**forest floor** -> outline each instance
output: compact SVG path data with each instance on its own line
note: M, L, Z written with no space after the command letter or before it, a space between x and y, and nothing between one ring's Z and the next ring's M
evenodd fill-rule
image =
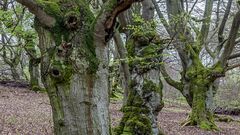
M51 107L46 93L36 93L23 88L19 88L9 87L0 86L0 135L52 135L53 133ZM173 103L166 103L164 108L160 113L158 118L160 127L166 135L240 135L240 124L236 122L231 122L227 123L223 122L217 122L218 127L222 130L216 132L204 131L199 129L195 127L181 127L179 123L187 118L187 114L190 110L186 105ZM112 121L112 126L116 126L120 121L122 114L119 110L121 107L121 102L116 101L111 103L110 108L111 115ZM240 119L240 116L232 116L236 119Z

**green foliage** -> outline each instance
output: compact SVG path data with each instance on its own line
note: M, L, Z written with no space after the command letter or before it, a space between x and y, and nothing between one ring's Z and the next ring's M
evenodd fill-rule
M126 29L131 30L132 32L132 36L135 37L143 37L150 38L154 37L157 33L156 32L156 22L154 20L150 21L146 21L140 16L136 14L133 14L133 25L128 25Z

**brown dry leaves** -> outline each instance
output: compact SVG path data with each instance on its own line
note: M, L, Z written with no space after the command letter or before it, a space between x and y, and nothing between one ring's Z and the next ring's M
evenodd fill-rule
M16 135L20 134L29 135L53 135L53 125L52 121L51 108L47 94L33 92L26 89L14 88L0 86L0 135ZM179 123L185 119L190 109L183 105L169 105L168 103L160 113L158 118L160 127L161 127L166 135L240 135L240 124L235 122L227 123L222 123L218 122L217 125L220 127L221 131L217 132L204 131L199 129L196 127L181 127ZM116 103L111 103L110 108L112 126L114 127L119 124L122 114L119 110L121 107L121 102L114 102ZM240 119L237 116L236 119Z

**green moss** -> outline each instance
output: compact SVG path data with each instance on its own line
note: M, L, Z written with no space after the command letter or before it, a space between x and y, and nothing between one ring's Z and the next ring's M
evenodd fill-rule
M105 3L105 7L103 9L107 10L108 11L112 11L117 4L118 1L116 0L109 0L109 2L105 2L108 4L106 5Z
M124 114L124 115L119 125L119 126L114 129L114 133L117 135L134 135L138 134L151 135L152 133L151 121L148 115L151 111L147 106L145 106L143 97L141 97L135 89L134 87L136 86L137 82L133 80L131 80L129 84L129 89L130 87L128 98L126 105L123 106L121 110ZM157 92L158 93L162 96L162 86L160 83L159 85L154 83L150 80L145 79L144 82L142 90L143 91L143 95L146 94L153 92Z
M54 38L57 47L61 44L63 40L70 43L74 32L73 29L69 29L66 25L66 19L71 15L77 18L79 24L79 28L78 28L74 31L76 32L81 29L84 30L84 35L78 38L83 38L80 43L84 46L79 49L79 51L85 58L86 56L87 62L88 60L90 67L89 65L88 72L90 73L94 73L97 71L99 62L97 58L96 58L94 41L93 37L95 20L94 16L90 10L88 6L84 6L87 4L82 0L76 1L65 1L55 0L51 1L45 0L38 0L37 3L39 3L47 13L48 14L52 16L56 19L56 23L54 27L49 29L51 32ZM56 64L59 65L61 64Z
M52 1L46 0L36 0L36 1L39 5L43 7L43 9L46 13L55 17L57 17L61 16L61 12L62 13L60 9L59 2L59 0L50 0Z
M133 41L133 39L129 39L127 42L126 46L128 55L128 57L134 57L135 53L134 39Z
M224 69L221 64L220 62L217 63L210 69L214 71L211 72L220 73L224 73Z
M147 116L147 115L134 112L128 111L130 112L125 112L121 122L119 126L120 127L115 128L114 131L115 135L131 135L139 134L150 135L152 134L151 127L151 122Z
M145 79L144 82L142 90L143 90L143 95L146 94L153 92L155 92L159 94L160 94L161 98L162 96L162 86L160 86L154 83L150 80Z
M34 92L41 91L41 88L39 86L33 85L35 86L32 86L31 90L36 91Z
M206 106L207 88L207 87L202 86L198 86L193 84L191 87L193 92L193 102L192 111L190 117L190 125L198 125L201 129L208 130L218 130L218 129L214 122L214 118L212 112L209 111Z

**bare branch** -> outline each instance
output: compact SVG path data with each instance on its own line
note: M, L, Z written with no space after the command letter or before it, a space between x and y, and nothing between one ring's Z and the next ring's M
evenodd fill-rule
M240 53L237 53L233 54L229 56L229 60L240 57Z
M162 23L169 35L171 35L171 33L168 22L166 20L164 17L164 16L160 10L160 9L157 2L155 1L157 0L152 0L153 3L156 11L158 15L160 20L161 20Z
M226 69L226 71L232 70L232 69L240 67L240 64L234 64L236 65L228 66Z
M222 54L220 58L220 62L222 63L222 66L225 66L227 61L229 58L235 45L235 41L237 36L240 24L240 10L239 10L234 17L234 19L232 23L231 29L228 37L228 40L225 46L224 47L223 53Z
M139 2L143 0L123 0L119 2L118 2L116 6L114 7L112 12L111 13L111 14L108 18L105 23L105 28L107 29L111 29L113 26L115 22L115 20L119 13L123 12L124 11L129 8L130 8L130 6L135 2Z
M205 4L204 19L202 23L201 32L200 34L202 34L198 37L200 37L200 46L202 46L207 38L208 36L209 29L210 25L210 21L212 12L213 4L213 0L207 0Z
M233 0L229 0L227 6L225 13L219 28L218 37L219 43L223 42L224 38L223 37L223 33L225 26L226 23L229 15L232 3Z

